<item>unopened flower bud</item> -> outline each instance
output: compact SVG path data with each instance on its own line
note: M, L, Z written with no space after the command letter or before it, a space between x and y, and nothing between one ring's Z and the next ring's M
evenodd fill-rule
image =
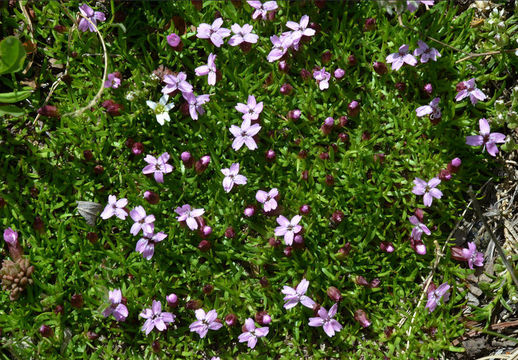
M53 334L53 332L51 328L47 325L44 324L40 326L39 331L40 335L43 337L47 338L52 336Z
M93 244L97 242L98 241L98 237L97 233L93 232L88 232L87 234L87 238L89 241L89 242Z
M348 241L345 245L338 250L337 257L340 259L345 259L350 252L351 248L351 245Z
M395 88L400 92L404 92L406 89L406 84L402 82L398 82L395 84Z
M301 160L302 159L308 158L307 157L308 154L306 150L301 150L302 151L299 151L298 156Z
M319 154L319 158L322 160L328 160L329 158L329 153L325 152L323 152Z
M4 198L2 197L0 197L0 208L3 208L6 204L6 202Z
M329 63L330 60L331 62L332 54L329 50L328 50L324 52L321 57L323 65Z
M294 249L290 246L287 246L284 250L284 254L288 257L290 257L292 254L292 250Z
M266 151L265 155L265 159L270 162L274 161L276 157L275 151L272 149L270 149Z
M345 71L343 69L339 68L337 68L334 72L334 76L336 79L340 79L344 77L345 75Z
M152 349L154 353L159 353L161 350L161 348L159 340L154 340L156 341L153 341L152 345Z
M343 212L339 210L335 210L337 211L334 211L331 217L331 222L338 224L342 222L345 216Z
M40 216L36 216L33 223L33 229L36 231L41 233L44 232L45 228L44 224Z
M204 294L208 295L211 294L214 289L213 285L209 284L208 284L204 286L202 290Z
M259 281L261 286L264 288L264 287L268 287L269 286L269 282L267 278L264 276L262 277L261 277Z
M384 153L376 153L378 154L374 154L373 158L375 163L383 164L384 161L386 156L385 155Z
M433 91L433 89L432 84L428 83L425 85L424 85L423 89L425 93L429 96L431 96Z
M306 69L303 68L300 73L300 77L301 76L303 80L307 80L311 78L312 78L312 76L311 72Z
M342 296L340 292L336 287L332 286L327 289L327 294L330 299L335 302L339 302L342 300Z
M131 150L134 155L141 155L144 150L144 145L140 142L135 142L132 147L132 150Z
M301 234L297 234L294 236L293 243L294 241L294 246L299 246L304 244L304 238Z
M264 323L264 317L267 316L271 322L271 319L266 311L260 311L255 314L255 321L259 323L261 325L266 325L266 323Z
M461 159L457 157L452 160L451 161L447 166L447 170L451 173L457 173L461 165Z
M231 239L235 237L235 232L233 228L234 227L229 226L225 231L224 235L226 238L230 238Z
M86 162L87 160L87 162L92 160L93 158L93 154L91 150L84 150L83 152L83 156L85 160Z
M189 310L195 310L200 309L203 305L201 301L199 300L189 300L191 301L187 301L185 307Z
M381 242L379 246L381 250L385 252L390 253L394 252L395 249L394 248L393 244L390 242Z
M348 65L351 66L355 66L357 63L357 58L353 55L349 55L348 58Z
M371 136L369 132L367 131L365 131L363 132L361 137L362 141L366 141L370 140Z
M448 170L444 169L439 172L438 177L441 181L447 181L451 180L452 175L451 174Z
M73 294L70 301L73 307L78 309L82 307L84 303L83 296L80 294Z
M87 337L90 341L94 341L94 340L98 339L99 335L96 333L92 331L88 331L87 333Z
M267 325L271 323L272 319L271 319L270 315L266 314L267 315L264 315L262 319L262 323L263 325Z
M181 37L174 33L171 33L171 34L167 36L167 43L176 50L179 46L181 43Z
M421 223L422 222L423 222L424 215L424 211L422 209L418 208L417 210L416 208L414 215L415 213L415 215Z
M244 210L244 214L246 217L250 217L254 215L255 213L255 207L252 205L248 205Z
M369 286L369 282L364 277L360 275L361 276L357 276L355 280L356 284L363 286Z
M376 27L376 19L372 18L368 18L365 20L364 27L364 31L371 31L375 29Z
M211 243L207 240L202 240L198 245L198 249L203 252L205 252L209 251L211 247Z
M334 177L332 175L328 174L327 176L326 174L325 181L326 185L331 186L333 186L335 181L334 182Z
M371 323L368 318L366 312L360 309L358 310L356 310L354 314L354 319L359 322L362 327L366 328L371 325Z
M385 63L381 62L374 62L373 64L373 68L376 73L380 75L383 75L387 73L388 71L388 69Z
M174 308L178 306L178 298L176 294L172 293L168 295L167 294L166 299L167 303L170 307Z
M196 172L199 174L206 170L211 160L210 156L206 155L202 157L196 162L195 167Z
M296 120L300 118L301 114L301 111L298 109L293 109L295 110L290 110L288 114L288 118L292 120Z
M360 105L358 101L354 100L348 104L348 112L349 116L354 117L355 117L359 114L360 110Z
M60 33L65 33L67 29L65 26L59 24L55 26L54 25L54 30Z
M56 305L55 310L54 308L54 312L57 316L57 314L62 314L60 315L64 314L64 307L61 305Z
M305 204L300 207L300 213L304 215L306 215L310 212L311 208L309 205Z
M99 175L103 173L104 171L104 167L101 165L96 165L93 170L96 175Z
M191 154L190 152L185 151L181 153L180 157L185 167L190 168L194 163L194 159Z
M341 142L348 142L349 138L348 134L344 133L339 133L339 135L338 136Z
M284 60L282 60L278 63L278 67L280 71L284 72L288 72L289 70L289 64Z
M293 91L293 87L288 83L284 83L280 88L280 93L283 95L290 95Z
M144 192L144 199L150 204L157 204L160 200L159 195L152 191L148 191L150 190Z
M369 287L372 288L376 288L380 286L381 282L382 281L378 278L376 278L370 281L372 282L369 283Z
M201 230L202 236L204 237L208 237L212 232L212 228L209 226L204 226Z
M269 238L268 242L270 246L275 247L279 246L281 243L280 241L272 237L270 238Z
M237 316L234 314L228 314L225 318L225 322L227 326L233 326L237 325Z
M57 118L59 117L59 113L57 108L56 106L48 105L44 105L44 106L38 109L37 113L43 116Z

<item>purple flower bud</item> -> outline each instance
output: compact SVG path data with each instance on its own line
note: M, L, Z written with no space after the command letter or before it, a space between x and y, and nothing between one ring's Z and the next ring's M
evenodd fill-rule
M362 141L365 141L370 140L371 136L369 132L367 131L365 131L363 132L361 137Z
M202 290L204 294L208 295L211 294L214 289L213 285L209 284L208 284L204 286Z
M284 83L280 88L280 93L283 95L290 95L293 91L293 87L288 83Z
M254 215L255 213L255 207L252 205L248 205L244 210L244 214L246 217L250 217Z
M356 284L363 286L369 286L369 282L364 277L360 275L361 276L357 276L355 280Z
M416 208L414 215L415 213L415 215L421 223L422 221L423 223L424 214L423 210L418 208L417 210Z
M381 242L379 247L380 247L381 250L388 253L392 253L394 251L394 247L392 243L390 242Z
M145 191L144 193L144 197L146 201L150 204L157 204L160 200L159 195L155 193L152 191Z
M159 340L156 340L152 342L152 349L154 353L159 353L161 350L161 348Z
M39 331L40 335L43 337L47 338L52 336L53 332L51 328L47 325L44 324L40 326Z
M205 237L209 236L212 232L212 228L209 226L204 226L201 231L202 232L202 236Z
M338 224L342 222L345 216L345 215L342 211L338 210L334 211L331 217L331 222L335 223L333 224Z
M348 110L349 116L354 117L355 117L359 114L360 110L360 105L358 101L354 100L348 104Z
M296 110L290 110L288 114L288 118L292 120L296 120L300 118L301 114L301 111L298 109L294 109Z
M329 186L333 186L334 184L334 178L333 176L328 174L329 175L326 175L325 179L325 183Z
M372 282L369 283L369 287L372 288L378 288L380 286L381 282L382 281L378 278L376 278L370 281Z
M301 176L302 180L307 181L308 179L309 174L307 170L303 170L305 171L302 171Z
M457 173L461 165L461 159L457 157L452 160L451 161L447 166L447 170L451 173Z
M345 142L347 142L349 140L349 136L345 133L341 133L337 136L339 137L340 141Z
M367 18L365 21L364 27L364 31L371 31L375 29L376 25L376 19L372 18Z
M310 212L311 208L309 205L305 204L300 207L300 213L304 215L306 215Z
M211 247L211 243L207 240L202 240L198 245L198 249L203 252L205 252L209 251Z
M292 250L294 249L290 246L287 246L284 250L284 254L288 257L290 257L292 254Z
M54 310L54 312L56 315L59 314L64 314L64 307L61 305L57 305Z
M143 152L144 148L143 144L140 142L135 142L132 147L132 153L135 155L139 155Z
M303 68L300 73L300 74L303 79L304 80L308 80L312 78L312 76L311 72L306 69Z
M360 310L356 310L354 314L354 319L359 322L362 327L366 328L371 325L371 323L367 317L367 315L364 310L358 309Z
M289 65L285 60L281 60L278 64L278 67L280 71L287 72L289 71Z
M331 117L327 117L324 121L324 126L331 128L334 126L334 119Z
M59 113L57 108L56 106L48 105L44 105L44 106L38 109L37 113L43 116L58 118L59 117Z
M171 34L167 36L167 42L171 47L176 48L180 45L181 41L181 37L174 33L171 33Z
M189 168L192 167L193 163L194 163L194 159L191 154L191 153L186 151L181 153L180 157L185 167Z
M433 91L433 88L431 83L426 83L428 84L424 85L423 89L425 93L429 96L431 96Z
M201 158L195 164L195 171L199 174L203 173L207 168L210 163L210 156L206 155Z
M384 162L386 157L384 153L378 153L373 155L373 159L375 163L379 163L380 165Z
M18 245L18 233L11 228L10 227L6 229L5 228L3 235L4 241L9 245L14 246Z
M324 52L321 57L323 65L329 63L330 60L331 62L332 54L329 50L328 50Z
M376 73L380 75L383 75L387 73L388 71L388 69L385 63L381 62L374 62L373 64L373 68Z
M299 151L298 156L301 160L302 159L308 158L307 157L308 154L306 150L301 150L302 151Z
M304 237L300 234L296 234L294 237L294 243L297 244L301 245L304 244Z
M448 170L444 169L439 172L438 177L441 181L447 181L451 180L452 175Z
M86 238L87 236L88 241L93 244L97 242L98 241L98 237L97 233L93 232L88 232Z
M327 289L327 294L330 299L335 302L340 302L342 299L343 298L340 292L336 287L332 286Z
M338 68L334 71L334 75L336 79L340 79L344 77L345 75L345 70L341 69L342 68Z
M264 322L265 319L263 318L266 316L268 316L268 317L271 322L271 319L268 315L266 311L260 311L255 314L255 318L256 322L257 322L262 325L267 325Z
M123 110L123 106L120 104L116 103L112 100L106 100L100 105L112 116L119 116L121 111Z
M279 246L281 244L280 240L274 239L276 238L270 237L272 238L269 238L268 242L270 246L275 247Z
M264 315L262 319L262 323L263 325L267 325L271 323L272 319L271 319L270 315L266 314L267 315Z
M167 294L166 299L167 303L169 306L174 308L178 306L178 298L176 294L172 293L168 295Z
M348 241L345 245L338 250L337 256L339 259L343 259L350 253L351 247L351 245Z
M357 57L356 59L355 55L350 55L348 58L348 65L351 66L355 66L357 63Z
M104 167L101 165L96 165L95 167L94 165L93 172L97 175L99 175L103 173L104 171Z
M402 82L398 82L395 84L395 88L400 92L404 92L406 88L406 84Z
M234 314L228 314L225 318L225 322L227 326L233 326L237 325L237 316Z
M329 158L329 153L325 152L323 152L319 154L319 158L322 160L328 160Z
M92 160L93 158L93 154L91 150L84 150L83 152L83 156L85 160L86 162L87 160L87 162Z
M83 296L80 294L76 294L73 294L70 301L72 306L78 309L82 307L84 303Z
M266 160L270 162L274 161L276 157L275 151L272 149L270 149L266 151L265 156Z
M229 226L231 227L228 227L225 231L224 236L227 238L231 239L235 237L235 232L233 228L233 227Z
M208 166L209 165L211 160L210 156L207 155L203 156L200 160L201 164L205 166Z

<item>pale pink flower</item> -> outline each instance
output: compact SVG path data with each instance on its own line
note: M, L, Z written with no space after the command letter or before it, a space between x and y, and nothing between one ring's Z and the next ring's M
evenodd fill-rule
M473 269L473 265L477 266L478 267L482 267L483 265L484 258L484 254L480 252L478 252L476 246L474 242L468 242L468 249L462 249L462 253L467 262L470 269Z
M79 10L82 15L88 18L91 22L82 17L81 18L78 25L78 30L84 32L88 29L91 33L96 31L97 20L102 21L106 20L105 14L101 12L97 11L94 12L94 10L86 4L82 4L84 5L79 6Z
M263 208L265 212L268 212L277 208L277 203L275 198L278 194L278 192L277 188L272 188L268 193L262 190L258 190L256 194L256 200L261 203L263 204Z
M187 101L189 109L189 114L193 120L198 120L198 115L204 115L205 111L202 106L204 104L210 101L210 96L211 95L207 94L196 96L192 93L182 93L183 97Z
M269 54L267 55L267 59L269 62L273 62L282 58L289 48L292 46L293 42L291 36L286 33L278 37L277 35L273 35L269 38L273 45L273 47Z
M251 119L245 119L240 127L233 125L229 129L231 133L235 136L235 138L232 144L232 148L237 151L245 144L250 150L254 150L258 147L253 137L260 131L261 127L259 124L255 124L251 125Z
M421 240L422 234L425 233L425 234L430 236L431 232L427 226L419 221L419 219L414 215L409 218L410 223L415 226L412 230L411 236L416 240Z
M447 282L440 285L436 290L434 285L432 284L428 290L428 299L425 308L428 308L430 313L434 311L437 306L441 304L441 299L443 302L447 302L449 298L448 290L451 288Z
M239 163L233 163L229 168L221 169L221 171L225 177L223 180L223 188L227 193L231 191L234 185L234 184L239 185L243 185L247 183L247 178L244 176L239 174Z
M260 1L248 0L247 3L256 10L253 12L252 17L254 20L260 17L264 20L267 19L267 12L277 10L278 6L276 1L266 1L264 4Z
M200 24L197 29L197 37L203 39L210 39L213 44L217 47L219 47L224 43L223 39L230 36L230 30L225 28L221 27L223 23L223 19L220 17L216 19L211 25L204 23Z
M414 178L414 183L415 185L412 192L417 195L424 195L423 200L425 206L429 207L432 203L434 198L440 199L443 195L441 191L436 188L440 183L442 181L436 177L431 179L431 180L427 182L419 178Z
M125 220L128 215L127 211L124 209L128 203L128 199L124 198L117 200L115 195L109 195L108 199L108 203L101 214L101 218L105 220L115 215L117 217L123 220Z
M197 320L190 325L189 328L191 332L197 332L200 336L200 338L204 338L207 334L209 330L219 330L223 325L222 323L217 321L217 314L216 310L211 310L207 313L202 309L196 309L195 314Z
M121 83L121 79L117 76L119 74L117 73L110 73L109 75L108 73L107 79L104 84L104 87L107 88L117 88L119 87Z
M247 104L239 103L235 106L235 109L240 112L243 113L242 118L244 120L257 120L260 114L263 110L263 102L257 102L254 95L249 95L247 100Z
M419 117L430 115L430 119L432 120L441 118L442 114L441 115L441 110L438 105L440 101L440 97L436 97L428 104L430 105L425 105L417 108L416 111L416 115Z
M238 23L231 26L231 31L235 34L230 39L228 43L231 46L237 46L243 43L251 43L249 44L257 43L259 36L253 33L252 32L253 28L250 24L245 24L241 27Z
M154 215L147 215L145 210L142 206L138 206L134 208L134 209L130 211L130 216L135 222L130 229L130 233L135 236L142 230L144 234L149 233L153 233L154 229L154 225L155 217Z
M324 90L329 88L329 81L331 77L330 73L325 71L325 67L324 66L321 70L317 70L313 71L313 78L316 80L320 90Z
M506 136L501 133L490 133L490 127L486 119L483 118L479 120L480 135L470 136L466 136L466 144L473 146L483 146L483 152L485 148L491 156L495 157L499 151L496 145L498 143L505 143Z
M299 42L303 36L311 37L311 36L315 35L315 30L308 27L309 23L309 15L303 15L298 23L293 21L287 21L286 26L292 30L291 34L291 38L294 44Z
M484 101L487 97L481 90L476 87L475 78L469 79L471 80L461 82L457 86L458 92L454 100L459 101L469 96L471 102L474 106L479 100Z
M409 45L403 44L399 49L398 53L393 53L387 56L386 59L387 63L392 63L392 70L399 70L405 63L414 67L417 63L417 61L413 55L408 53L409 49Z
M143 159L149 164L143 168L142 172L147 175L153 173L154 175L154 179L159 183L164 183L163 175L169 173L173 171L174 167L166 162L170 159L169 153L165 152L156 158L151 155L148 155Z
M161 303L158 301L153 300L151 308L144 309L144 311L139 315L146 320L141 330L146 332L144 333L147 335L155 328L160 331L166 330L168 323L174 323L176 315L168 312L162 312Z
M144 237L139 240L136 245L136 251L142 254L145 259L149 260L153 257L154 253L155 244L164 240L168 235L162 232L159 232L155 234L153 232L149 233L144 232Z
M276 219L279 226L275 228L275 236L284 236L284 240L286 245L290 246L292 245L294 236L302 230L302 226L298 224L303 217L299 215L294 216L290 221L282 215L281 215Z
M198 224L195 218L202 216L205 212L203 208L197 209L191 209L191 206L188 204L186 204L181 207L176 207L175 212L179 215L177 218L178 221L185 221L187 225L191 230L195 230L198 228Z
M430 48L426 43L420 40L418 40L418 48L414 50L414 56L421 56L420 60L422 64L423 63L427 63L430 59L437 62L437 58L442 56L441 55L438 50L434 48Z
M162 89L162 93L169 94L177 90L183 93L192 93L193 89L192 85L186 81L187 76L184 72L180 72L176 75L164 75L164 81L167 85Z
M208 75L208 84L212 86L216 84L216 71L217 71L215 63L216 55L210 53L208 57L208 60L207 65L203 65L196 68L195 72L197 76L203 76Z
M251 318L245 319L245 327L246 331L238 336L239 342L247 342L248 347L252 349L256 346L257 340L259 337L263 337L267 335L269 331L269 327L264 327L256 328L254 320Z
M122 293L120 289L117 289L109 291L109 300L111 305L103 311L102 316L107 317L113 314L116 320L121 322L125 321L129 313L126 305L122 303Z
M336 320L332 319L336 314L337 310L337 305L336 303L330 308L329 312L322 306L318 311L318 317L313 317L309 318L309 326L316 327L322 326L327 335L331 337L335 335L335 332L339 332L342 328L342 325L337 322Z
M407 10L411 12L415 12L418 8L420 3L421 3L427 6L431 6L434 5L434 0L407 0Z
M290 309L297 305L299 302L306 307L313 309L316 303L312 299L305 295L309 286L309 281L302 279L295 289L288 286L284 286L281 292L286 295L283 300L287 302L283 305L285 309Z

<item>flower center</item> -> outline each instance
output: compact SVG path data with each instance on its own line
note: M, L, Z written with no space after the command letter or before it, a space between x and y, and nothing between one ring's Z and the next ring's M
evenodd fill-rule
M157 104L157 105L154 111L155 114L160 114L165 112L165 106L161 104Z

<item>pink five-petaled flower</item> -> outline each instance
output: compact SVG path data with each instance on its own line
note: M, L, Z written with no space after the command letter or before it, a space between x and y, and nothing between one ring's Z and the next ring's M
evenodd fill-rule
M407 10L411 12L415 12L418 8L419 7L419 3L421 3L427 6L431 6L434 5L434 0L407 0Z
M187 101L189 109L189 114L193 120L197 120L199 115L204 115L205 111L202 106L202 105L209 102L210 98L209 94L200 95L196 96L192 93L182 93L183 97Z
M263 109L263 102L257 103L256 99L254 95L249 95L247 100L247 104L239 103L235 106L235 109L240 112L243 113L242 118L244 120L258 120L259 116Z
M469 136L466 137L466 145L477 146L483 145L483 152L485 148L491 156L495 157L499 151L496 145L498 143L506 143L505 135L501 133L490 133L490 127L486 119L483 118L479 120L480 134L481 135Z
M479 100L483 102L486 98L486 96L480 89L476 88L475 78L462 82L457 85L458 92L454 100L459 101L469 96L472 104L475 105Z
M91 33L96 31L97 20L102 21L106 20L105 14L101 12L97 11L94 12L92 8L85 4L82 4L79 8L81 14L90 20L90 21L82 17L79 22L78 29L84 32L88 29Z
M267 55L267 59L269 62L273 62L282 58L287 51L291 46L293 42L290 36L282 34L280 38L276 35L273 35L269 38L273 45L273 47L269 54Z
M425 308L428 308L430 313L434 311L436 307L440 304L441 298L445 302L447 302L449 298L449 293L447 293L450 288L449 284L447 282L440 285L436 290L434 284L431 284L428 290L428 299Z
M422 117L426 115L430 115L430 119L432 120L441 118L442 114L441 115L441 110L438 105L440 101L440 97L436 97L427 105L421 106L416 109L416 114L418 117Z
M153 233L154 229L154 225L155 217L154 215L147 215L145 210L142 206L138 206L130 211L130 216L135 222L130 229L130 233L135 236L142 230L144 234L149 233Z
M208 75L208 84L212 86L216 84L216 71L217 71L215 63L216 55L210 53L208 57L207 65L203 65L196 68L195 72L197 76L203 76Z
M222 40L230 35L230 30L225 28L220 28L223 23L223 18L217 18L211 25L204 23L200 24L197 29L197 37L203 39L210 39L213 44L217 47L219 47L225 42Z
M124 198L117 200L115 195L109 195L108 199L108 203L101 214L101 218L105 220L115 215L119 218L123 220L129 215L124 208L128 203L128 199Z
M245 24L241 27L238 23L231 26L231 31L235 34L230 39L228 43L231 46L237 46L243 43L257 43L259 36L253 33L252 32L253 28L250 24Z
M178 221L185 221L187 225L191 230L195 230L199 227L195 217L201 217L205 212L203 208L197 209L191 209L191 206L188 204L186 204L181 207L176 207L175 212L179 215L177 218Z
M434 61L437 61L437 57L441 57L441 55L438 50L434 48L430 48L426 43L420 40L418 40L418 48L414 50L414 51L413 55L417 57L417 56L421 56L420 59L421 63L427 63L430 59Z
M136 251L142 254L145 259L149 260L153 257L154 253L155 244L164 240L168 235L162 232L159 232L155 234L153 232L149 233L144 232L143 238L139 239L136 245Z
M222 323L217 321L217 314L216 310L211 310L207 313L202 309L198 309L194 312L197 319L198 320L190 324L189 328L191 332L197 332L200 336L200 338L204 338L207 334L209 330L219 330L223 325Z
M254 150L258 147L253 137L260 131L261 127L259 124L255 124L251 125L251 119L244 119L240 127L232 125L229 130L235 137L235 138L232 144L232 148L237 151L245 144L250 150Z
M272 188L268 193L262 190L258 190L256 194L256 199L258 202L263 204L263 208L265 212L268 212L277 208L277 203L275 198L278 194L278 192L277 188Z
M287 302L283 305L285 309L290 309L297 305L299 302L306 307L313 309L315 305L315 303L312 299L305 295L308 289L309 283L306 279L302 279L295 289L288 286L284 286L281 292L286 295L283 300Z
M417 64L417 60L412 54L408 54L409 46L404 43L399 49L398 53L393 53L387 56L386 59L387 63L392 63L392 70L399 70L405 63L409 65L414 66Z
M147 175L153 173L154 175L154 179L159 183L164 183L163 175L169 173L173 171L174 167L166 162L170 159L170 155L166 152L165 152L156 158L151 155L148 155L143 159L149 164L143 168L142 172Z
M424 205L428 207L431 206L434 197L435 198L440 199L442 196L442 192L435 187L440 184L441 180L436 177L427 182L419 178L414 178L414 183L415 185L412 192L417 195L424 195L423 199Z
M116 72L114 73L112 73L108 74L107 79L104 84L104 87L107 88L117 88L119 87L121 83L121 79L117 76L119 74Z
M107 317L113 314L116 320L121 322L125 321L129 313L126 305L122 303L122 293L120 289L116 289L109 292L109 300L111 305L103 311L102 316Z
M309 22L309 15L303 15L298 23L293 21L287 21L286 26L292 30L291 35L292 40L294 45L299 43L300 39L304 36L309 37L315 35L315 30L311 28L308 28Z
M257 340L259 337L263 337L267 335L269 331L269 327L264 327L256 328L254 320L251 318L246 318L244 327L248 330L238 336L239 342L247 342L248 347L252 349L256 346Z
M330 73L325 71L325 67L324 66L321 70L317 70L313 71L313 77L317 82L319 86L320 90L324 90L328 88L329 86L329 81L331 77Z
M425 233L426 235L430 235L432 233L429 229L425 224L421 223L417 217L413 215L409 219L410 223L415 226L413 227L411 234L412 238L416 240L421 240L422 234Z
M228 168L221 169L221 171L225 177L223 180L223 187L226 192L230 192L235 184L239 185L243 185L247 183L247 178L244 176L239 174L239 163L234 163Z
M155 328L160 331L164 331L167 327L167 323L174 323L176 315L168 312L162 312L161 306L161 302L153 300L151 308L144 309L144 310L140 315L142 318L147 319L143 325L142 329L147 335Z
M264 4L259 1L250 0L246 2L251 6L251 7L255 9L254 14L253 12L252 17L254 20L260 17L264 20L267 19L267 15L268 11L272 11L277 9L278 7L277 2L275 1L266 1Z
M479 267L483 266L484 258L484 257L483 253L477 251L476 246L474 242L468 242L468 249L462 249L462 253L464 257L467 261L470 268L471 269L473 269L473 265Z
M291 221L282 215L281 215L276 219L279 226L275 228L275 236L284 236L284 240L286 245L291 246L293 242L294 235L298 233L302 230L302 226L298 224L302 218L300 215L295 215L291 220Z
M337 311L337 304L335 303L330 309L328 313L324 307L320 307L318 311L318 317L313 317L309 318L309 326L316 327L322 326L327 335L331 337L335 335L335 332L339 332L342 328L342 325L337 322L336 320L332 319L335 315Z
M192 85L186 81L187 76L184 72L180 72L176 75L165 75L163 80L167 85L160 91L165 94L169 94L177 90L181 91L183 93L192 93L193 89Z

